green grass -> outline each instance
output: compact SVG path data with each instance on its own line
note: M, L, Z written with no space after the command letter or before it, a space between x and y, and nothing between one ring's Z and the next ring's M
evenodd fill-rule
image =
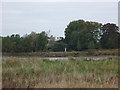
M36 88L40 88L55 87L55 88L59 87L82 88L87 88L85 87L92 88L102 88L100 87L107 88L117 88L118 82L118 61L116 58L112 58L105 60L100 60L96 61L91 59L90 61L84 59L78 60L72 59L65 61L56 60L58 61L41 60L37 60L34 58L24 58L26 59L15 57L11 57L7 58L3 58L3 63L2 61L3 67L3 73L2 71L3 79L2 77L3 83L3 87L16 87L21 88L19 87L25 88L29 87Z

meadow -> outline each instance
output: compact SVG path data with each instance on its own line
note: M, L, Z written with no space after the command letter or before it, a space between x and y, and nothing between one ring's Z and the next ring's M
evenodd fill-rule
M118 88L118 58L110 58L102 60L98 60L88 59L90 60L84 59L78 59L78 60L71 58L68 60L59 60L51 61L46 59L40 60L35 59L37 58L28 57L24 58L14 57L3 57L2 60L2 80L3 88Z

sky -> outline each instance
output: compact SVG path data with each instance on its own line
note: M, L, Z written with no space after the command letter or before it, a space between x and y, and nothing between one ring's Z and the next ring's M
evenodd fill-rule
M0 35L5 36L13 34L19 34L22 36L26 34L30 34L32 31L38 33L44 31L48 32L50 29L50 35L54 35L56 37L63 36L64 38L64 33L65 29L70 22L75 20L79 20L82 19L86 21L93 21L103 23L103 24L108 23L114 23L118 25L118 3L116 2L71 2L73 3L69 2L3 2L2 5L2 24L0 22L0 24L2 27L2 33L0 33Z

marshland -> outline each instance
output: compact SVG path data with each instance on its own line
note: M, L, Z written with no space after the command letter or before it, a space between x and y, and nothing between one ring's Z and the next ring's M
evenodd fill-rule
M2 6L3 6L3 20L2 18L3 24L3 34L0 38L0 47L2 51L2 87L5 88L118 88L119 82L119 75L120 71L118 66L120 58L118 56L120 55L119 51L120 47L120 33L117 20L115 17L118 11L117 8L118 3L108 3L96 2L86 3L82 2L78 3L79 2L70 3L66 2L58 3L51 2L51 3L46 2L36 3L30 3L26 2L16 3L13 2L9 3L4 2Z

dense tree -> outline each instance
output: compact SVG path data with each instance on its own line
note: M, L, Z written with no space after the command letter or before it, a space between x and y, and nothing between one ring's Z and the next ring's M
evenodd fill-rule
M120 35L118 26L115 25L117 24L112 24L108 23L104 25L101 27L102 36L101 34L101 36L100 43L102 47L102 48L107 49L109 49L118 48L118 47L120 44L119 39L120 41Z
M2 38L2 51L5 52L31 52L48 51L64 51L66 47L67 49L67 51L77 51L89 49L90 52L93 49L114 49L119 48L120 42L119 43L120 38L120 34L118 26L115 25L117 24L112 24L108 23L103 25L102 24L97 22L93 22L81 20L77 20L77 21L70 22L66 29L65 30L65 38L61 37L58 37L57 41L52 35L48 37L48 35L44 32L38 33L32 32L28 35L26 35L22 37L21 38L19 34L12 34L11 36L3 37ZM1 36L0 39L1 41Z
M22 44L21 42L22 46L23 52L32 52L33 50L31 46L31 38L28 36L26 36L20 39L22 39Z
M46 33L45 32L41 32L43 33L38 34L38 37L36 45L36 50L39 51L45 51L47 48L48 38Z
M86 22L83 20L80 20L71 22L70 23L65 30L65 42L67 43L69 51L70 50L79 50L88 49L89 47L90 42L91 44L91 40L93 44L94 42L94 46L96 46L95 44L99 43L98 42L99 34L98 36L99 32L98 34L99 28L100 28L102 24L100 23L94 22L90 22L86 21ZM97 47L93 47L95 48Z
M10 52L11 50L10 46L11 48L11 44L9 36L6 37L2 37L2 51L5 52Z
M36 51L36 47L38 36L35 32L31 32L30 36L29 34L28 37L30 40L30 44L29 44L32 50L32 52L35 52Z
M55 38L52 34L48 39L48 42L47 47L48 51L52 51L53 48L55 43L56 43Z
M15 36L14 34L12 35L9 37L9 36L2 38L2 42L3 46L2 44L2 50L6 52L19 52L21 50L20 45L21 44L20 39L20 35L16 34Z
M57 51L58 52L62 52L60 51L64 52L66 47L66 44L63 42L58 42L60 41L56 42L52 48L52 50L56 52Z
M40 33L36 34L37 33L33 32L29 35L27 35L23 37L19 37L21 36L17 34L16 35L14 34L9 37L10 36L4 37L2 37L2 45L3 43L2 47L3 45L2 50L4 52L29 52L42 51L46 50L46 46L48 41L48 37L47 37L45 32Z

